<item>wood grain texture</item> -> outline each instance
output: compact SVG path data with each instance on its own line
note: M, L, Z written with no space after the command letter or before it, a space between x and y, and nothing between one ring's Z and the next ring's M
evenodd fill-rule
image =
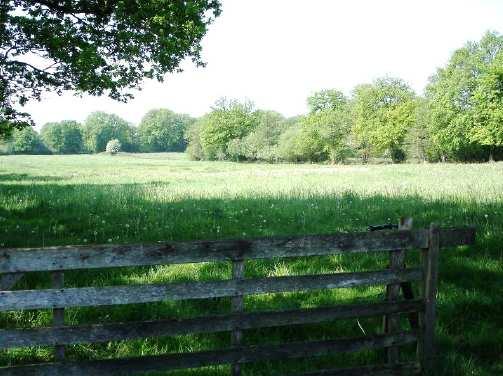
M54 308L53 311L53 326L57 327L64 326L64 317L65 315L64 308ZM52 272L51 279L52 277L52 287L58 289L64 288L64 273L59 271L55 271L57 272ZM59 344L56 344L54 351L54 356L56 361L63 361L65 357L65 347Z
M177 242L149 245L109 245L56 247L23 249L11 248L0 249L0 273L7 273L37 271L50 271L150 265L192 263L241 259L260 259L305 256L325 255L362 252L385 251L397 249L419 249L428 247L428 230L416 230L414 231L386 231L354 233L339 233L328 235L320 235L262 238L247 240L232 240ZM444 229L440 231L440 247L470 244L474 242L474 228Z
M423 326L423 333L420 350L420 354L424 373L428 374L432 371L434 366L435 350L434 336L436 316L436 299L438 280L438 261L440 242L440 234L438 226L434 224L430 225L429 239L429 246L424 258L424 271L425 275L424 284L424 296L425 306Z
M418 312L424 310L424 304L422 300L388 303L356 304L307 309L280 311L271 311L203 317L179 320L174 319L138 322L133 322L45 328L0 330L0 349L31 346L52 346L58 344L98 343L103 342L136 339L150 337L174 336L195 333L208 333L230 331L237 327L242 330L271 327L321 323L322 322L360 317L369 317L400 312Z
M319 275L296 276L202 282L175 283L163 285L136 285L105 287L93 287L58 289L7 291L0 291L0 311L55 308L92 306L113 305L154 302L166 300L179 300L224 297L230 297L242 295L296 291L306 291L322 289L347 288L359 286L398 283L406 281L416 281L422 279L422 269L410 269L397 272L388 270L368 272L327 274Z
M401 249L390 251L389 257L390 267L391 270L399 272L400 270L405 269L405 251ZM400 332L400 316L397 314L391 314L384 316L384 333L388 334L393 333ZM388 302L398 301L400 296L400 288L401 284L390 284L386 286L386 298ZM399 349L398 347L393 347L385 349L385 351L387 364L398 364L400 359ZM412 218L407 218L401 217L398 226L398 231L408 231L412 230Z
M235 322L235 324L231 333L231 345L233 348L237 348L241 347L243 333L240 327L239 322ZM232 266L232 278L235 280L244 280L244 272L245 262L242 260L234 260ZM232 313L240 315L244 309L244 299L243 295L239 295L231 298L231 309ZM241 376L241 366L238 362L231 364L231 372L232 376Z
M106 375L131 375L143 372L192 368L221 364L244 363L271 360L278 360L328 355L334 353L360 351L366 349L377 349L394 345L406 345L416 342L418 337L413 333L398 333L400 334L374 336L322 341L251 347L206 352L174 354L123 359L80 362L73 363L68 362L9 367L0 368L0 376L72 376L91 375L95 376Z

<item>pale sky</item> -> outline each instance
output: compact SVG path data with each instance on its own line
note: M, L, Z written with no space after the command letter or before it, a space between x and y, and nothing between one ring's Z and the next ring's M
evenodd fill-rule
M50 93L45 94L41 102L30 102L24 109L32 114L38 128L46 122L68 119L83 121L89 113L98 110L115 113L136 125L147 111L153 108L167 108L174 111L199 116L209 111L212 104L221 96L252 100L258 108L275 110L287 116L306 113L306 97L318 89L335 88L349 94L354 86L386 75L400 77L409 83L416 92L422 93L428 79L438 67L444 65L452 52L470 40L479 40L487 30L503 32L503 0L232 0L223 0L223 14L211 26L203 42L203 58L207 63L206 68L197 68L191 63L183 63L184 72L166 76L164 83L145 80L142 91L135 93L135 98L126 104L116 102L106 97L77 97L70 93L60 96Z

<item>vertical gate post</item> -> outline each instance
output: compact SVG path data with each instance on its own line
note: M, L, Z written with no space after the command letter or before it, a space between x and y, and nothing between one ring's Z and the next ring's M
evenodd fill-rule
M400 249L389 251L389 259L390 269L394 271L399 271L405 269L405 251ZM391 334L396 333L400 331L400 314L390 314L385 316L384 317L384 333ZM398 284L391 284L386 286L386 300L390 302L397 301L399 300L401 284L397 283ZM389 364L394 364L399 363L399 347L394 346L394 347L385 348L386 362ZM413 221L412 218L401 217L399 222L398 230L401 231L411 230Z
M438 261L440 241L439 228L436 224L430 224L429 235L428 249L423 252L424 284L423 291L425 306L422 323L422 339L418 344L418 350L420 357L423 373L428 374L433 371L435 350L434 345L434 335L436 315L435 311L436 307L436 298L438 279Z
M232 261L232 277L237 283L244 278L244 267L245 263L243 259L238 259ZM231 309L232 313L239 313L243 312L244 308L244 299L243 295L238 295L231 298ZM233 348L241 346L242 338L242 332L237 325L231 332L231 345ZM241 365L238 363L233 363L231 366L231 370L232 376L241 376Z
M61 271L51 272L52 284L53 289L62 289L64 286L64 272ZM60 326L64 325L64 308L53 308L53 326ZM65 347L61 345L56 345L54 351L55 361L63 361L65 357Z

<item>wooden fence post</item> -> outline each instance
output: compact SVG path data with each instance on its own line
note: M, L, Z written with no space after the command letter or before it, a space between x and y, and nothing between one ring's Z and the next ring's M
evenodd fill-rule
M62 289L64 286L64 272L57 271L59 272L51 272L52 282L52 287L56 289ZM54 308L53 311L53 326L60 326L64 325L64 308ZM55 361L63 361L65 357L65 347L61 345L56 345L54 351Z
M243 280L244 276L244 267L245 263L243 259L233 260L232 267L232 276L235 281ZM244 299L243 295L238 295L231 298L231 309L232 313L239 313L243 312L244 308ZM242 338L242 332L237 325L231 332L231 345L233 348L237 348L241 346ZM238 363L233 363L231 366L231 370L232 376L241 376L241 365Z
M390 268L394 271L399 271L405 268L405 251L400 249L389 252L390 261L389 259ZM384 333L389 334L393 334L400 331L400 314L390 314L384 316ZM399 299L401 286L399 282L398 284L391 284L386 286L386 300L390 302L398 301ZM393 347L385 348L386 362L389 364L395 364L399 363L399 347L395 346ZM412 218L401 217L398 228L399 231L412 230Z
M432 372L434 364L434 356L435 352L434 345L434 335L436 315L435 311L436 307L436 298L438 279L438 260L440 241L439 227L431 223L429 231L429 240L428 249L423 251L424 284L423 289L423 293L425 304L425 310L422 316L422 337L418 343L418 350L422 366L423 373L428 374Z

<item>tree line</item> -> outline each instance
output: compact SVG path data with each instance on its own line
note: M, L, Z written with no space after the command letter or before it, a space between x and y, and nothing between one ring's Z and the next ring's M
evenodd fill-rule
M31 127L14 130L9 138L2 144L3 153L20 154L61 154L94 153L104 152L109 141L115 140L119 142L121 150L127 152L168 152L185 151L186 143L184 135L187 127L195 120L188 115L175 113L166 109L155 109L148 112L137 127L116 115L103 112L95 112L89 115L83 124L70 120L46 123L42 127L39 134Z
M276 112L256 110L251 103L224 99L217 102L212 111L195 122L187 133L189 155L194 159L209 159L284 161L341 162L350 157L358 157L365 163L371 158L386 157L396 162L412 159L422 161L480 161L496 159L503 159L503 36L493 32L487 32L479 42L471 42L454 52L446 66L439 69L430 79L423 96L417 95L406 82L398 78L380 78L371 83L356 86L349 97L335 89L321 90L308 98L309 113L295 118L285 118Z
M424 94L419 97L403 79L388 77L380 78L371 83L356 86L348 97L336 89L321 90L307 98L309 113L287 119L277 112L258 109L250 102L223 98L217 101L209 113L197 119L162 109L148 112L137 128L115 115L99 112L91 114L82 125L71 120L43 125L39 135L30 128L16 130L4 146L4 150L14 153L36 153L45 152L60 153L103 152L110 140L117 139L125 152L187 151L192 160L206 160L320 162L327 161L338 163L352 157L367 163L372 158L388 158L395 162L409 160L428 161L482 161L503 158L503 36L489 31L479 42L470 42L453 53L446 66L439 68L429 81Z

